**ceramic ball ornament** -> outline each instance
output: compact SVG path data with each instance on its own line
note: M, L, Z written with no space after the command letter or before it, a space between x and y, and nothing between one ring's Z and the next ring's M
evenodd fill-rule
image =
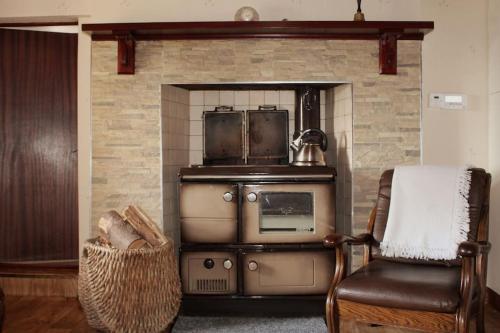
M237 10L234 17L235 21L258 21L259 19L259 15L257 11L253 8L248 6L244 6Z

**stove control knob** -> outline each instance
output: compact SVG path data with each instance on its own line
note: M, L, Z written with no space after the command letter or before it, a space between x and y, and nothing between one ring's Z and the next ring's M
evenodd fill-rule
M231 192L227 192L225 193L224 193L223 197L224 201L229 202L231 202L233 199L233 194Z
M205 268L210 269L212 269L213 268L215 264L213 260L209 258L205 259L203 264Z
M248 269L251 271L256 271L258 268L258 266L257 262L253 261L250 261L248 264Z
M226 259L225 261L224 259L223 265L225 269L230 270L233 266L233 264L231 260L230 259Z
M253 192L250 192L247 196L247 200L250 202L255 202L257 199L257 194Z

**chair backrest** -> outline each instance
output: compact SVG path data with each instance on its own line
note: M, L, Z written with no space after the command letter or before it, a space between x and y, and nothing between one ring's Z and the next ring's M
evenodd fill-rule
M480 241L488 239L488 225L489 197L491 177L484 169L472 168L471 181L471 186L469 194L469 200L470 232L469 230L468 240L473 241ZM451 260L428 260L397 258L391 258L382 256L378 243L383 240L387 222L391 198L391 193L392 181L394 170L387 170L381 176L376 206L376 215L372 233L375 240L372 250L372 258L403 262L445 265L460 265L461 261L459 259Z

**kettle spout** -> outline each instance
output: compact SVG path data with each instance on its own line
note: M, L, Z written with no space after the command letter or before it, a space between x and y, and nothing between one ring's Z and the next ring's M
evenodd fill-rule
M299 147L301 139L300 137L296 139L291 142L290 147L292 149L297 152L300 148Z

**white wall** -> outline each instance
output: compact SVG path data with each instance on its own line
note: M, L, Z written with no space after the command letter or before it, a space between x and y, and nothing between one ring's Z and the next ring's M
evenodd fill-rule
M423 44L423 110L422 114L423 124L423 162L427 164L470 164L484 168L488 168L488 134L487 83L488 74L487 59L488 42L487 25L487 1L458 0L446 1L425 0L421 2L422 18L435 21L435 30L427 36ZM466 111L430 109L428 103L430 92L446 92L467 94L468 104Z
M426 37L423 46L423 158L424 163L459 164L469 163L488 168L488 57L487 0L373 0L362 2L367 20L435 20L435 30ZM355 9L355 1L332 0L150 0L146 2L137 0L44 0L0 0L0 22L25 20L29 21L36 17L43 20L74 16L80 17L80 23L152 21L195 21L232 20L235 12L240 6L249 5L255 7L260 13L261 20L279 20L285 18L292 20L351 20ZM90 37L80 32L79 49L79 85L78 89L79 107L79 144L80 240L86 239L90 233L90 118ZM469 99L469 108L465 111L449 112L429 109L427 103L429 92L454 92L466 94ZM492 100L490 116L491 163L490 168L500 174L500 158L497 153L500 131L499 93L490 95ZM500 211L492 204L492 239L499 236L498 218ZM499 30L495 34L489 33L493 42L492 53L499 59ZM492 266L490 284L500 291L500 272L495 272ZM490 92L499 91L498 74L495 82L490 85ZM499 13L498 0L489 0L491 4ZM500 197L497 184L492 200ZM498 72L499 64L490 64Z
M500 295L500 267L498 258L500 258L500 157L500 0L490 0L489 3L489 94L490 110L489 129L489 153L490 159L489 170L492 174L491 204L490 213L490 240L492 244L492 249L490 254L489 269L489 278L488 285Z
M280 20L284 18L291 20L351 20L355 11L356 2L341 0L196 0L150 0L146 1L134 0L44 0L26 0L22 1L10 0L0 0L0 17L53 16L83 16L82 20L90 22L181 21L209 21L232 20L237 9L243 6L253 6L260 14L261 20ZM369 20L413 20L419 11L419 1L411 0L371 0L363 2L363 8Z

